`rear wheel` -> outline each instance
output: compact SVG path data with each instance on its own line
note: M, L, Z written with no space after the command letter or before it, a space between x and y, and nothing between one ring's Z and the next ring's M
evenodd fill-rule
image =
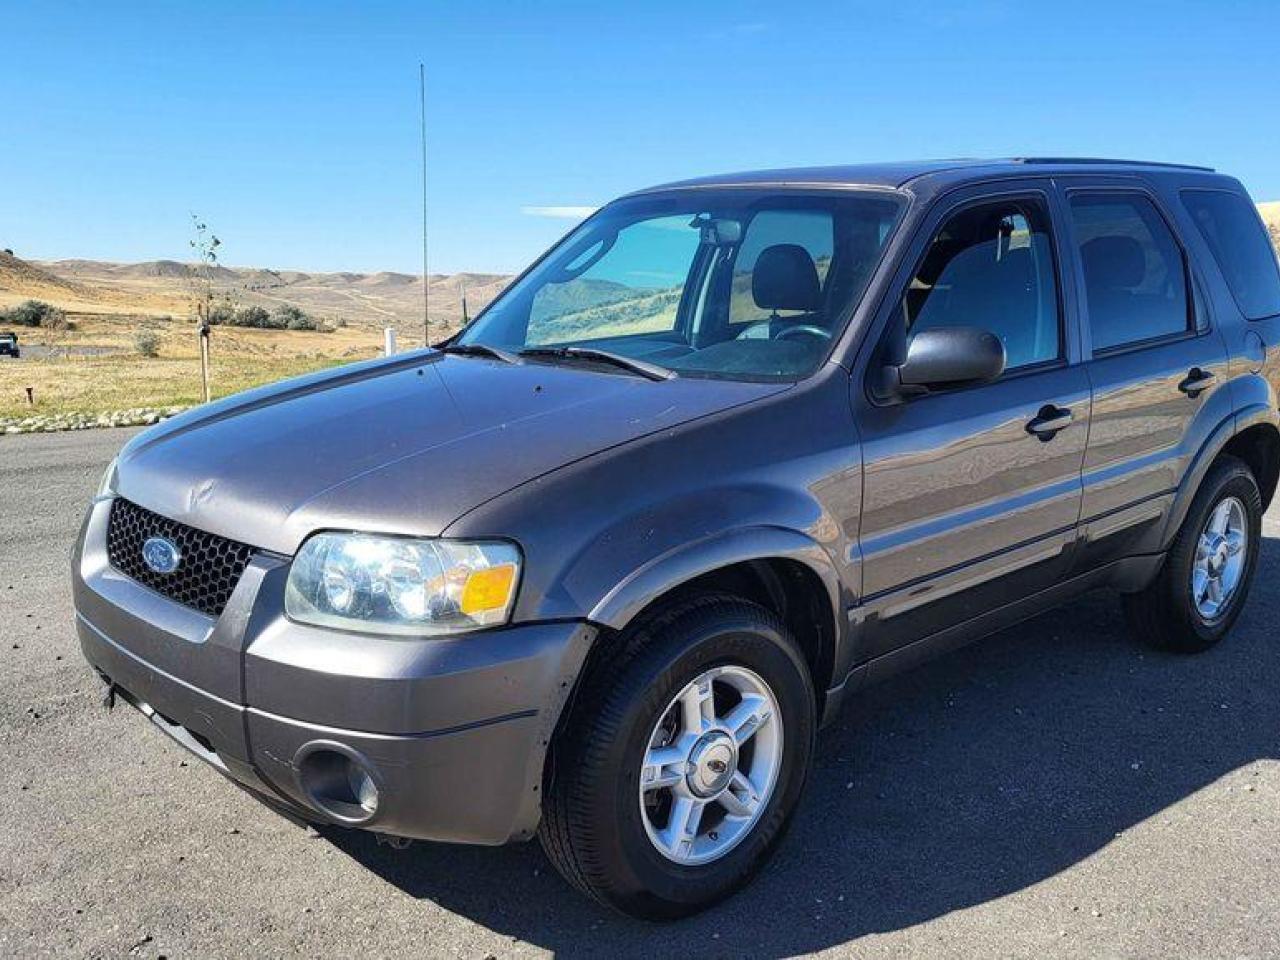
M1149 646L1178 652L1191 653L1208 650L1225 636L1243 608L1257 563L1261 539L1262 504L1257 484L1247 465L1234 457L1223 457L1208 471L1155 581L1143 591L1124 597L1126 615L1132 631Z
M783 625L768 610L732 597L705 597L683 602L617 639L617 647L588 673L553 755L540 838L551 860L569 881L594 898L627 913L645 918L669 918L690 914L711 905L745 884L770 856L784 832L802 790L812 754L817 709L807 666Z

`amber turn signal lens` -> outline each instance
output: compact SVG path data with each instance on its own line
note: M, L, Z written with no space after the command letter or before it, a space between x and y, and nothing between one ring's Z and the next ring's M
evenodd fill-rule
M505 609L510 600L516 579L516 568L514 564L507 563L473 571L469 574L460 599L460 609L463 614L472 615L490 610Z

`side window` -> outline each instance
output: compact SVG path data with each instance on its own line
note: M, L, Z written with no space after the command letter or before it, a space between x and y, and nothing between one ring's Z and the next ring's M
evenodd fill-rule
M1257 212L1246 198L1240 194L1217 190L1187 190L1182 192L1182 200L1208 245L1238 305L1247 318L1254 320L1280 314L1280 267Z
M833 257L834 231L832 214L826 210L761 210L750 221L734 262L729 304L730 329L740 330L747 325L774 318L797 319L801 322L818 322L825 326L826 319L817 315L822 311L822 296ZM762 329L760 336L767 337L769 332ZM811 281L816 276L817 286Z
M1007 371L1057 359L1061 356L1061 329L1054 258L1047 211L1040 201L1019 199L974 207L956 214L936 233L920 268L904 296L901 307L909 335L922 329L944 326L974 326L997 334L1005 346Z
M1189 285L1184 257L1166 222L1148 198L1137 195L1109 194L1071 194L1070 207L1085 283L1088 313L1094 351L1098 351L1186 332L1192 322L1188 295Z
M610 242L600 240L583 250L562 268L563 280L546 284L532 297L526 341L528 345L560 343L674 330L679 304L699 242L698 231L689 229L688 215L642 220L620 230Z

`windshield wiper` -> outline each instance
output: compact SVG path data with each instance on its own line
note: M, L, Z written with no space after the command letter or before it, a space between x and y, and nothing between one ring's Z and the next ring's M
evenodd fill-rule
M501 348L479 343L470 343L460 344L454 343L440 348L443 353L467 356L474 356L489 357L510 364L517 364L521 361L516 354Z
M532 347L520 351L519 356L526 357L579 360L616 366L655 381L664 381L677 377L677 372L660 365L611 352L594 348L574 346L560 346L558 347Z

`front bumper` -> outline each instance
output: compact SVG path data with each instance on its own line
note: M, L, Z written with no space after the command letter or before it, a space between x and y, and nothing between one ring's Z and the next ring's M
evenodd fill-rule
M167 599L110 568L104 551L109 502L101 500L91 508L73 558L73 590L79 639L86 659L162 730L235 781L308 819L359 827L403 837L486 844L530 837L539 819L543 759L554 728L595 634L593 626L577 622L527 624L450 639L379 638L311 627L288 621L282 609L287 560L259 553L243 575L222 615L215 620ZM377 785L374 811L332 802L309 756L344 757Z

